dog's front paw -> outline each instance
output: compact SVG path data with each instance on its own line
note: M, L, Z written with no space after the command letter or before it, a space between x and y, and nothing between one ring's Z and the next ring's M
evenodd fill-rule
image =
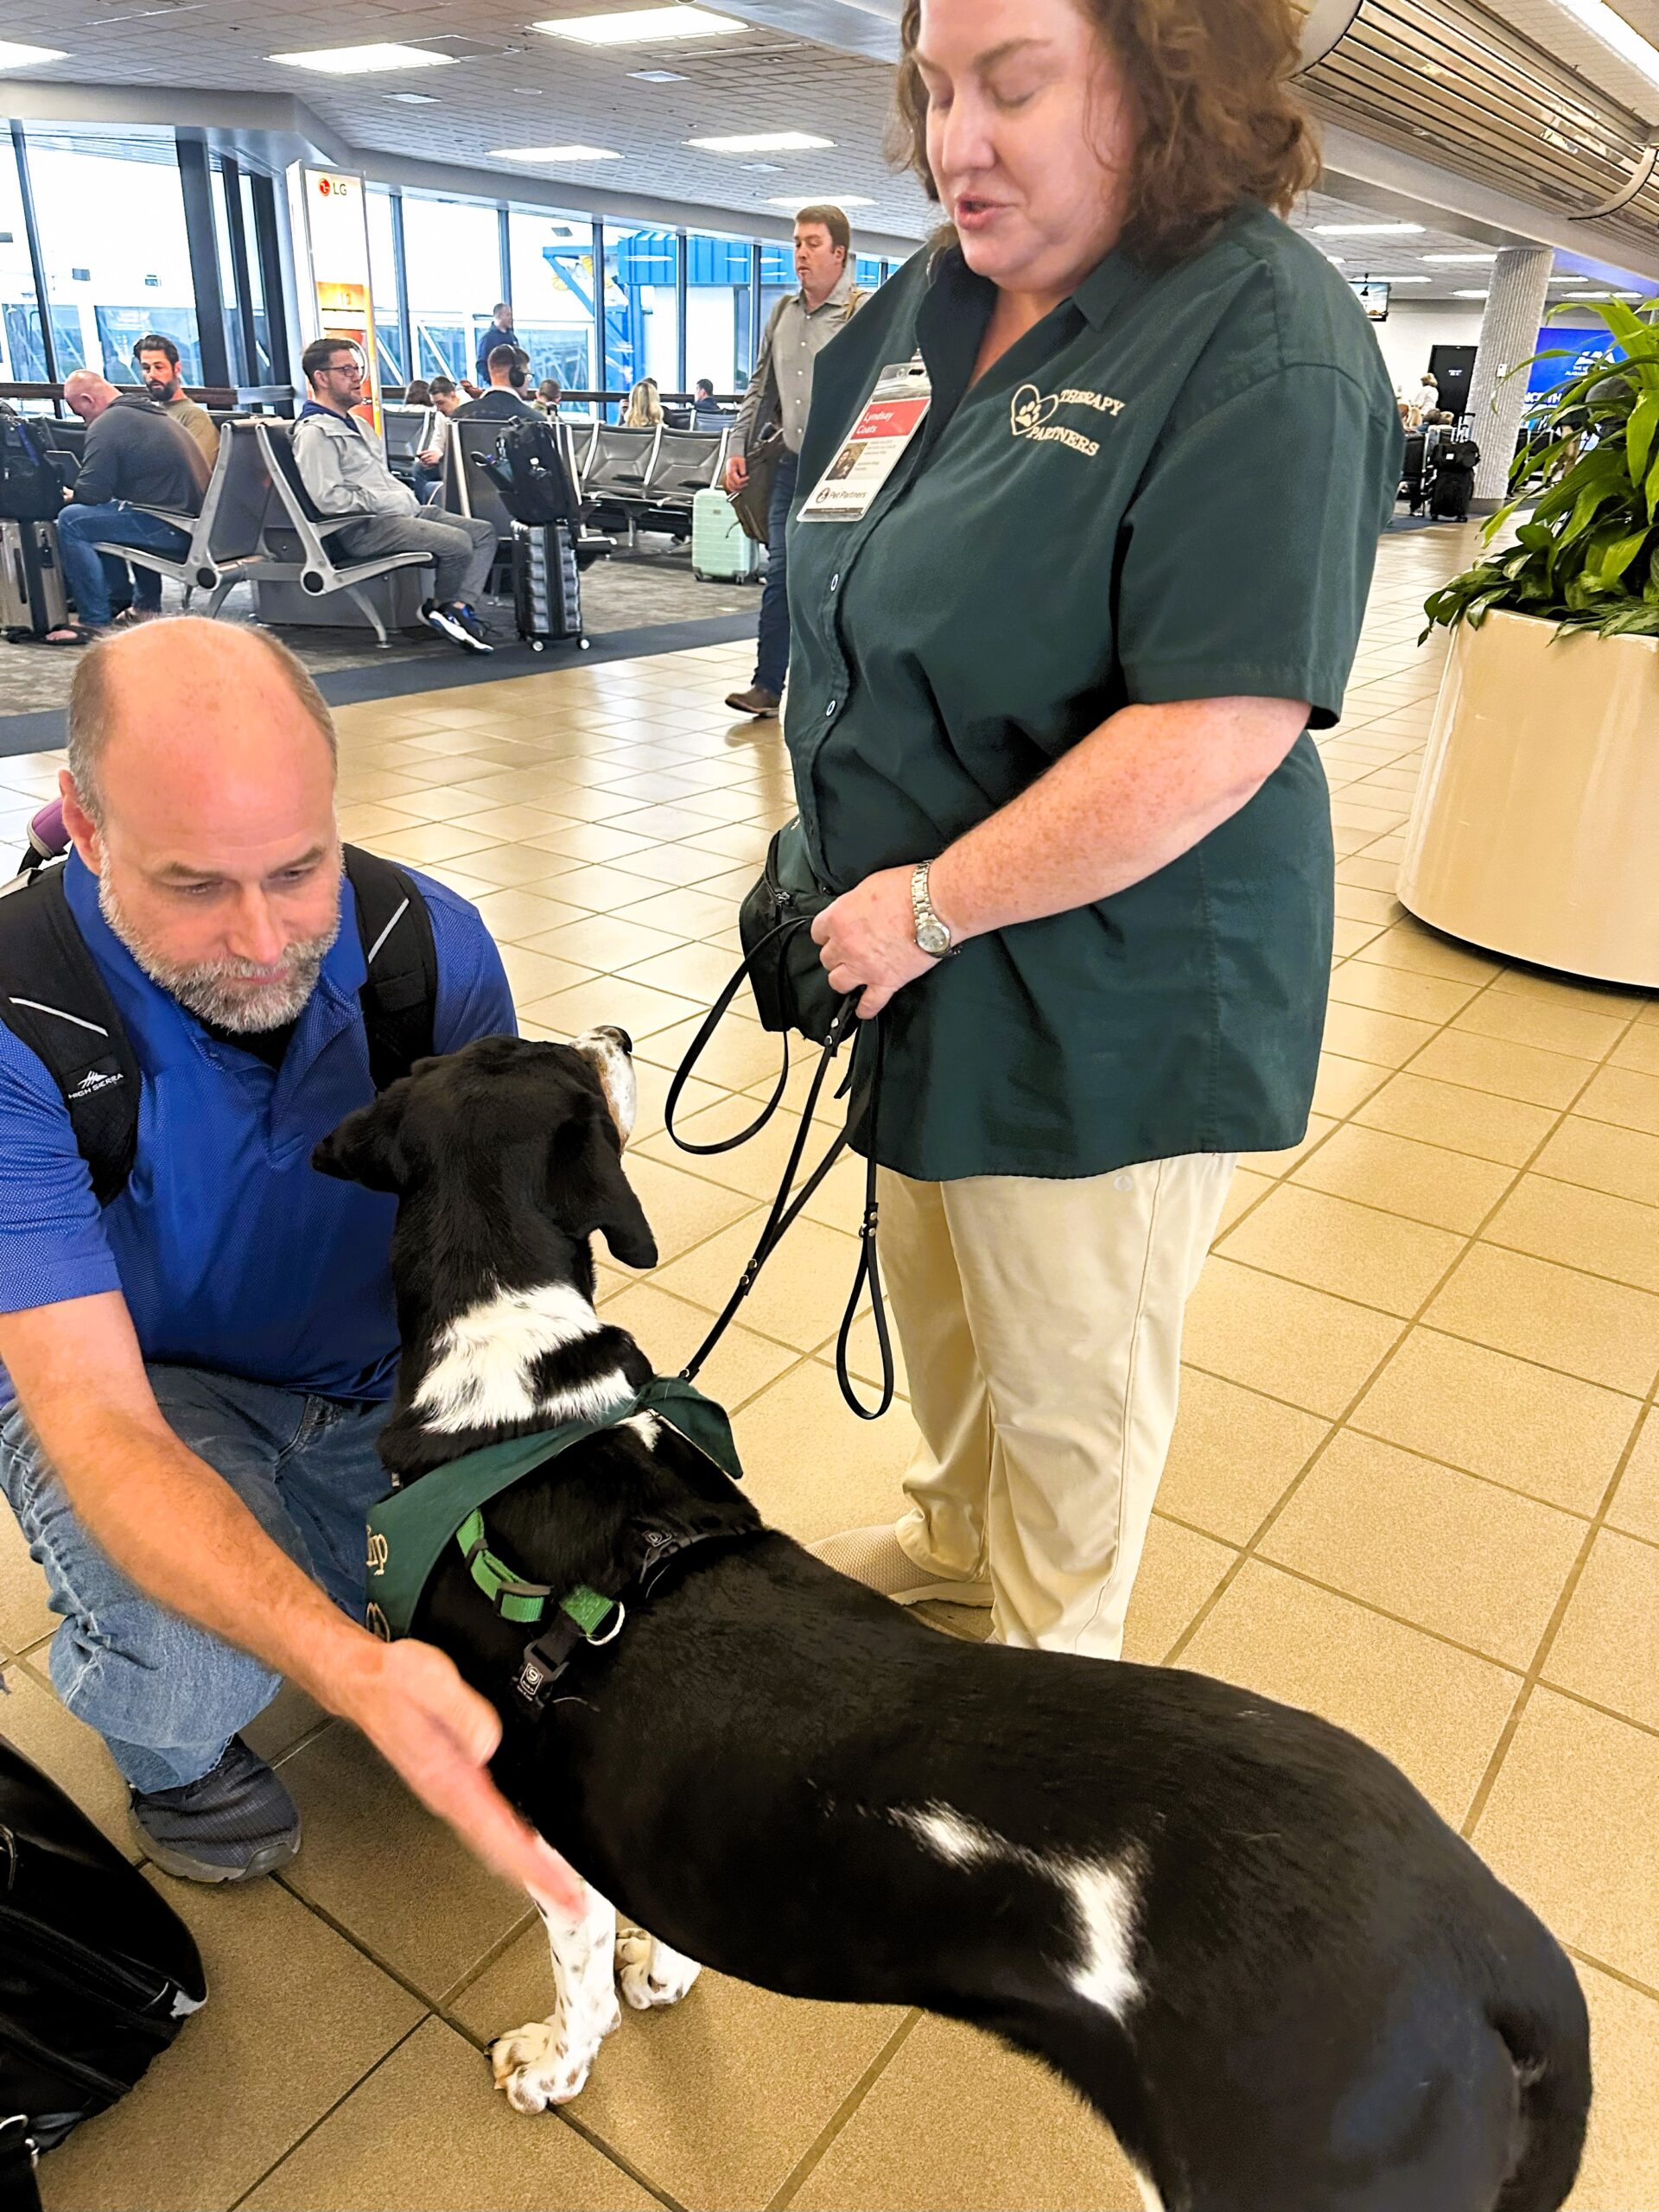
M598 2045L575 2051L567 2046L559 2020L530 2023L494 2040L488 2052L494 2082L517 2112L531 2116L575 2098L586 2083Z
M619 1926L615 1953L617 1977L624 1999L632 2009L645 2010L676 2004L688 1993L701 1971L700 1967L638 1927Z

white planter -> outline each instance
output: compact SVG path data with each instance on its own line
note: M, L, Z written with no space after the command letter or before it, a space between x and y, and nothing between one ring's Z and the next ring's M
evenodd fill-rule
M1631 986L1659 987L1659 639L1559 634L1554 623L1501 612L1457 631L1442 683L1408 828L1397 894L1408 910L1428 925L1491 950L1577 975Z

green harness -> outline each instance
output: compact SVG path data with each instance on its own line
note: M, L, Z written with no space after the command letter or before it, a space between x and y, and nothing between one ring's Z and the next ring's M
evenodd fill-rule
M489 1551L482 1509L521 1478L553 1460L575 1444L646 1412L669 1425L735 1481L743 1476L725 1410L681 1379L658 1377L594 1420L575 1421L489 1446L433 1470L372 1508L367 1523L368 1626L386 1642L407 1634L426 1584L448 1544L458 1544L473 1579L503 1618L531 1627L541 1623L555 1592L518 1578ZM609 1635L622 1625L619 1600L582 1585L556 1599L555 1610L584 1640L606 1642L594 1632L613 1610L619 1616ZM671 1540L646 1534L645 1542L665 1553Z

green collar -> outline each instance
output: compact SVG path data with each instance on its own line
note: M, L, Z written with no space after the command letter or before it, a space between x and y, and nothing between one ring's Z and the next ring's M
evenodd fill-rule
M680 1378L657 1378L598 1417L493 1445L432 1471L378 1503L367 1516L367 1625L387 1642L406 1634L426 1584L447 1546L458 1540L474 1579L505 1619L529 1625L540 1620L553 1593L547 1586L521 1581L488 1551L481 1509L526 1474L584 1440L646 1411L667 1423L734 1479L741 1479L741 1469L725 1411ZM582 1585L559 1599L557 1607L589 1635L611 1608L612 1600Z

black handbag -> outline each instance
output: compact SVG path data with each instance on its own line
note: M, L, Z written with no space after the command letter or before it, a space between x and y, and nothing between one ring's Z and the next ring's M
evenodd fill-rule
M864 1121L867 1150L865 1205L860 1231L860 1259L837 1338L836 1376L849 1408L864 1420L876 1420L888 1409L894 1394L895 1375L878 1262L875 1130L880 1094L883 1039L880 1017L861 1027L872 1034L861 1052L855 1005L861 993L837 994L830 985L810 932L812 921L840 894L818 881L798 817L774 834L761 877L741 903L739 927L744 957L696 1033L671 1084L664 1111L666 1132L680 1149L703 1157L735 1149L765 1128L782 1103L790 1071L789 1035L797 1032L822 1049L778 1192L753 1253L722 1313L682 1373L690 1382L718 1343L772 1251L849 1147L852 1132ZM703 1144L681 1136L674 1123L680 1097L710 1039L747 980L762 1026L783 1037L780 1071L770 1096L753 1122L732 1136ZM840 1093L849 1097L847 1122L798 1192L795 1185L820 1096L838 1052L850 1033L856 1041ZM853 1388L849 1357L850 1337L865 1281L869 1285L882 1372L881 1395L874 1408L864 1407ZM863 1058L868 1079L857 1081Z
M54 1783L4 1741L0 1741L0 2202L10 2212L35 2212L34 2163L84 2120L108 2108L131 2088L207 1995L198 1948L182 1920Z

